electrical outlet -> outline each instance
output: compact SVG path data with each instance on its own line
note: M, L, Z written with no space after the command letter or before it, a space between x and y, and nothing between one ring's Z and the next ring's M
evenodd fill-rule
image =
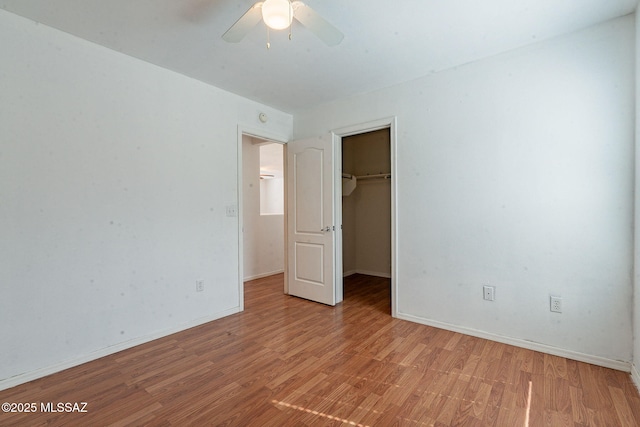
M550 311L553 312L561 313L562 311L562 298L557 296L551 296L550 299Z
M493 286L483 286L483 296L484 300L493 301L495 300L495 287Z
M197 292L201 292L204 291L204 280L196 280L196 290Z
M228 217L237 217L237 206L234 204L230 204L225 207L226 215Z

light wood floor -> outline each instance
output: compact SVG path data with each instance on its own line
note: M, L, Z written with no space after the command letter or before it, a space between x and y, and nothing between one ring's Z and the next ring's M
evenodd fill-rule
M389 280L356 275L345 282L345 302L334 308L283 295L281 275L245 283L246 311L1 392L0 402L87 402L87 413L50 413L0 414L0 426L72 425L93 426L109 425L198 426L500 426L640 426L640 396L626 373L390 318Z

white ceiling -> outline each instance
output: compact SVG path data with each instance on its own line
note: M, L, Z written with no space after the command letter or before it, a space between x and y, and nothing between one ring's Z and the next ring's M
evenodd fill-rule
M253 4L255 0L0 0L0 7L72 34L290 113L338 98L382 88L538 41L581 29L635 11L638 0L449 0L304 0L307 4L345 34L345 38L339 46L327 47L299 24L293 26L293 41L288 41L286 31L271 33L271 50L266 50L266 31L262 22L239 44L226 43L220 36Z

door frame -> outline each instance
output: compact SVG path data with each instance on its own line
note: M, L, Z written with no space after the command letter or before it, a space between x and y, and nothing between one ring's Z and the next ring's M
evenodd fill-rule
M260 129L238 125L237 130L237 203L238 233L238 289L239 293L238 306L240 311L244 311L244 222L243 199L243 135L256 138L275 143L283 144L283 155L286 160L286 150L289 139L281 135L276 134ZM285 254L285 291L287 286L287 276L286 267L287 247L286 243L287 235L287 209L284 209L285 243L284 248ZM283 164L284 179L286 183L287 172L286 161ZM287 201L285 191L284 202L286 208Z
M397 120L396 116L384 118L341 128L332 131L335 149L334 163L335 167L335 208L336 224L340 225L340 232L336 234L336 259L334 263L335 267L336 298L337 302L342 301L344 296L343 288L342 243L342 169L342 138L388 128L390 135L391 191L391 316L397 318L397 264L397 187L397 171L396 156Z

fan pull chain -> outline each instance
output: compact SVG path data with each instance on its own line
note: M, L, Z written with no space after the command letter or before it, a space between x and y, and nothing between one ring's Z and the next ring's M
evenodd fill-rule
M292 25L293 21L292 12L292 8L289 8L289 23L290 21L289 28L289 33L288 37L291 42L292 39Z
M267 49L270 49L270 33L268 25L266 28L267 28L267 41L266 45Z

